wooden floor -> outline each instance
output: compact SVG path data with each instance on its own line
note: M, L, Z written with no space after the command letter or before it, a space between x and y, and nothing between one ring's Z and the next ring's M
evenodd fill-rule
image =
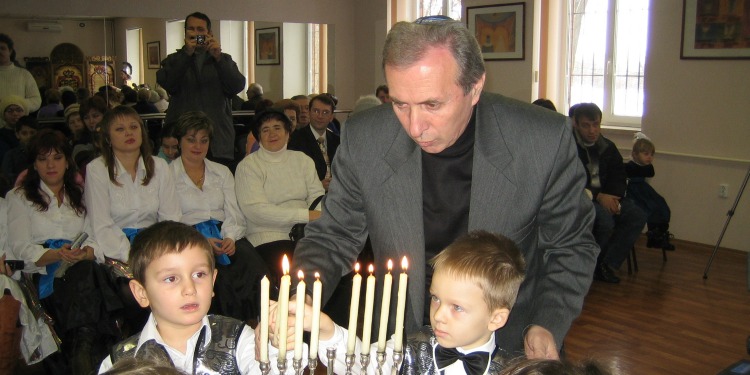
M572 327L565 342L565 349L569 359L601 358L611 361L622 370L622 374L701 374L714 375L738 360L750 358L746 350L746 341L750 335L750 294L747 281L747 253L719 249L706 280L702 279L704 270L713 248L676 241L677 251L667 253L668 261L664 264L660 250L646 248L641 240L636 248L639 271L628 277L625 264L620 271L621 284L608 284L595 281L586 299L582 314Z

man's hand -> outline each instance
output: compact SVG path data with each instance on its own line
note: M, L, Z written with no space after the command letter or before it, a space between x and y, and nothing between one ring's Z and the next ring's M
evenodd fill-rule
M221 46L218 40L214 39L213 35L209 34L206 38L206 44L208 52L215 58L217 62L221 60Z
M0 258L0 274L2 274L8 276L12 276L13 272L10 268L5 262L6 258L6 254L3 254Z
M559 359L559 354L552 334L546 329L540 326L533 325L529 328L525 336L524 341L525 355L530 359Z
M196 36L194 35L187 35L184 40L185 50L188 55L191 56L193 55L195 51L198 46Z
M609 213L613 215L618 215L620 212L620 202L619 204L621 198L616 196L602 193L599 193L596 198L598 203L603 207L608 210Z

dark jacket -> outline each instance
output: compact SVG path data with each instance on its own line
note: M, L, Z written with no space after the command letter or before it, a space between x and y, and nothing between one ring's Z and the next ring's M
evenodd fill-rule
M574 130L579 157L585 167L587 176L587 182L586 186L592 193L595 200L599 192L620 197L624 197L626 189L626 175L622 157L616 146L613 142L601 135L597 141L591 146L585 146L576 131Z
M327 166L319 145L315 137L308 125L298 131L293 132L290 138L288 145L289 149L303 152L314 160L319 179L323 180L326 174ZM330 161L332 163L336 152L340 142L339 136L335 135L331 130L326 129L326 140L327 146L326 150Z

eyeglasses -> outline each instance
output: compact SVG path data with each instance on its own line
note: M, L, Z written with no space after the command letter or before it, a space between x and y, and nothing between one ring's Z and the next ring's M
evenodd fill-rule
M421 17L414 21L415 24L420 24L420 25L440 22L449 21L454 21L453 19L447 16L441 15L429 15L431 16L427 16Z
M316 109L312 109L312 113L316 115L321 115L327 116L331 114L331 111L327 110L322 110L315 108Z

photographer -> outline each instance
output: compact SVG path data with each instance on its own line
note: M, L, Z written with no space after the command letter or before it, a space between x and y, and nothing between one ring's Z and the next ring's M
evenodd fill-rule
M246 78L241 74L231 56L221 52L221 45L211 32L211 21L205 14L196 12L187 16L185 22L185 44L182 49L169 55L161 63L161 67L157 72L157 81L171 96L169 109L166 116L166 123L173 123L185 112L198 110L206 113L215 126L211 143L209 159L226 165L234 171L234 140L235 136L231 112L231 98L243 90Z

